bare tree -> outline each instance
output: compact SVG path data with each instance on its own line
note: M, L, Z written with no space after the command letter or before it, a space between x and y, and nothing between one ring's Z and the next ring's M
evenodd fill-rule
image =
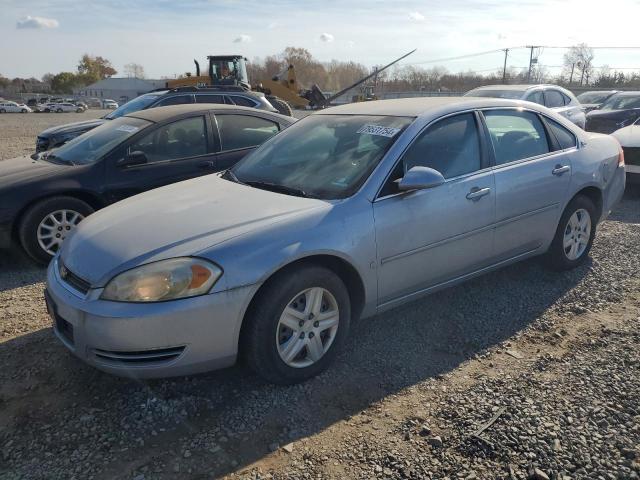
M569 79L569 84L576 82L578 78L581 86L585 80L593 76L593 64L594 54L593 49L589 47L586 43L582 43L573 46L564 54L564 67Z
M129 63L124 66L124 70L128 77L131 77L141 79L145 79L145 74L143 66L139 64L135 63Z

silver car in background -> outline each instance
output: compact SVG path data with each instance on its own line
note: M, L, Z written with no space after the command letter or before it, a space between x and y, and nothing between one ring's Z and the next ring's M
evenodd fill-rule
M508 99L516 99L528 101L543 105L553 110L566 118L584 130L586 121L586 114L580 102L570 91L555 85L540 84L538 85L490 85L477 88L466 93L464 97L488 97Z
M76 356L100 369L119 375L142 377L182 375L232 365L241 354L255 371L269 381L286 384L302 381L325 370L345 342L352 319L365 318L513 262L541 254L553 269L572 269L586 260L594 238L597 223L606 217L625 190L625 173L619 144L613 137L585 132L547 108L530 103L489 98L421 98L355 103L325 110L307 117L280 133L221 175L211 175L150 191L101 210L83 221L48 267L46 296L56 335Z

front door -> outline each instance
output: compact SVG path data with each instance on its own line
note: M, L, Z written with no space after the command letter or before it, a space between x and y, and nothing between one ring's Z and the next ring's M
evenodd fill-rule
M123 150L107 159L107 168L108 198L111 203L141 192L216 171L216 159L210 133L210 121L208 115L198 115L174 121L155 128L150 132L136 138ZM143 152L148 160L145 164L132 166L120 166L117 161L125 155L135 151Z
M442 119L422 132L405 153L378 199L373 203L378 254L378 285L380 306L388 305L482 268L491 262L495 205L495 187L493 173L488 167L486 151L481 140L475 113L464 113ZM394 191L395 182L414 166L426 166L438 170L446 179L445 184L429 189L406 192Z

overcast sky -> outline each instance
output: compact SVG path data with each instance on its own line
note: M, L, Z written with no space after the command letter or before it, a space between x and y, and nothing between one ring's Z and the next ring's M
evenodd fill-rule
M592 2L588 0L433 0L429 1L325 0L83 0L0 0L0 73L9 77L40 77L46 72L73 71L83 53L105 56L121 74L125 64L132 62L142 64L149 78L169 76L193 69L193 57L204 62L208 54L240 53L251 59L279 52L288 46L306 47L318 60L355 60L369 66L388 62L414 48L419 50L402 63L419 63L441 58L520 45L562 46L585 42L593 46L640 46L640 0L615 0ZM595 64L616 67L640 67L640 50L596 50ZM439 63L452 71L468 70L485 71L501 68L503 56L500 52L475 58ZM562 50L545 48L541 53L540 64L553 66L562 64ZM515 50L510 56L509 65L519 67L528 65L528 50Z

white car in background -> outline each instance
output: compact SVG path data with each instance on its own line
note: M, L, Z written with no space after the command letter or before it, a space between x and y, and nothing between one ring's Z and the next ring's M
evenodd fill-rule
M584 130L586 121L586 114L581 104L571 91L555 85L540 84L536 85L528 85L492 85L482 86L465 93L464 97L488 97L528 101L545 106L560 114Z
M81 107L69 102L65 102L61 103L48 104L47 106L51 112L61 113L66 112L75 112L80 113L85 110Z
M617 130L611 134L620 142L624 153L625 161L625 170L628 183L640 185L640 117L633 124Z
M29 113L33 111L27 106L23 104L19 104L15 102L3 100L4 101L0 101L0 113Z
M109 99L106 99L102 101L102 104L103 108L108 109L117 109L119 106L117 102L113 100Z

